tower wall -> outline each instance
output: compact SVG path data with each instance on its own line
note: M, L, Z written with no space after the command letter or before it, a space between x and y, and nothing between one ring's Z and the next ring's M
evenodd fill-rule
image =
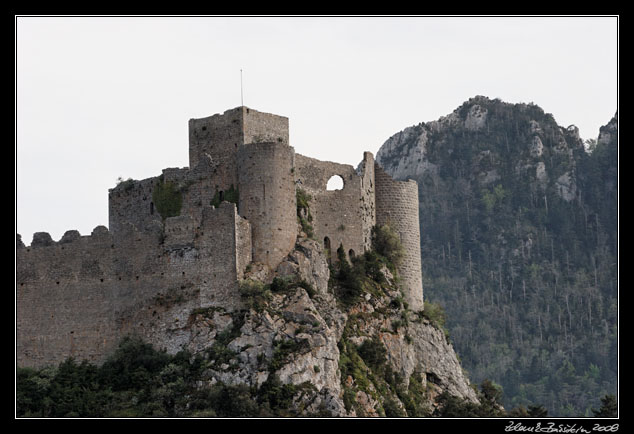
M245 107L241 107L242 112L244 139L243 144L268 142L279 143L289 145L289 121L287 117L261 112Z
M294 149L284 143L270 142L248 144L240 147L238 152L239 182L240 189L239 200L240 215L246 217L251 225L252 237L253 260L267 265L274 269L293 248L297 237L296 194L293 173Z
M404 181L395 181L377 164L375 164L376 212L376 219L377 225L389 224L399 235L404 249L404 257L397 270L401 279L404 296L412 310L423 310L423 298L422 275L420 243L418 188L416 182L412 180Z
M244 143L243 121L242 108L238 107L209 117L189 120L189 166L191 170L196 169L201 163L205 164L207 176L212 177L219 190L229 189L231 185L237 186L237 171L236 158L238 146Z

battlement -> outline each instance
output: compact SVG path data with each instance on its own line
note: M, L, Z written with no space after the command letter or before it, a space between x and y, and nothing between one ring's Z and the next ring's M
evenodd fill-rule
M166 312L165 300L170 300L173 318L183 321L192 309L203 307L220 307L229 312L244 307L237 287L251 263L255 263L272 278L278 266L293 249L299 235L296 196L299 187L312 197L309 204L315 236L335 261L337 248L341 245L350 259L370 249L372 228L377 224L390 223L399 234L406 250L405 259L399 267L405 295L412 309L422 309L422 288L418 218L417 183L393 181L375 162L371 152L365 152L358 167L315 159L297 154L289 142L288 118L239 107L209 117L189 120L189 168L165 168L158 176L140 180L123 181L109 191L109 228L98 226L86 237L71 229L57 242L47 233L36 233L30 246L25 246L20 235L16 236L17 321L16 325L18 364L25 366L40 366L61 361L69 356L100 362L124 333L136 333L175 352L187 338L159 317ZM342 189L328 190L328 179L339 176L344 183Z

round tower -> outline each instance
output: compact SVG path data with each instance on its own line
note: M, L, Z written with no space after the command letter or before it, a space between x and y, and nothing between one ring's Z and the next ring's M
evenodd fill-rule
M401 279L404 296L411 310L423 310L423 296L420 239L418 189L417 184L414 180L402 181L395 181L375 162L375 183L376 221L377 225L387 224L399 234L404 251L404 256L397 270Z
M239 214L249 220L252 230L253 261L268 265L273 270L293 248L297 237L296 193L293 173L294 149L283 142L248 143L238 148Z

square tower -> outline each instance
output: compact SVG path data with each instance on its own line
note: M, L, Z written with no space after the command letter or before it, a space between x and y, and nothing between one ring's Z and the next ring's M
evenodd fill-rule
M198 166L202 164L214 179L220 190L224 190L234 186L238 187L237 164L236 156L239 146L251 143L272 142L289 144L288 118L271 114L259 112L242 106L209 117L189 120L189 169L198 171Z

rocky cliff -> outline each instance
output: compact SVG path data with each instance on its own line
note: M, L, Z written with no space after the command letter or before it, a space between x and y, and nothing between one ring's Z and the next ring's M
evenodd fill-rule
M206 367L198 386L204 388L219 384L233 386L244 385L255 391L277 384L291 390L292 402L288 411L294 415L351 416L430 416L437 405L436 398L443 392L477 404L478 399L444 333L420 312L410 311L396 287L392 273L385 267L380 271L382 284L375 284L353 301L343 305L337 296L338 282L330 275L336 268L328 264L321 245L310 238L299 238L295 248L273 273L267 273L265 268L252 265L240 286L241 300L245 309L230 312L220 308L197 309L188 307L188 296L162 299L135 320L147 324L146 341L173 354L183 349L204 356Z

